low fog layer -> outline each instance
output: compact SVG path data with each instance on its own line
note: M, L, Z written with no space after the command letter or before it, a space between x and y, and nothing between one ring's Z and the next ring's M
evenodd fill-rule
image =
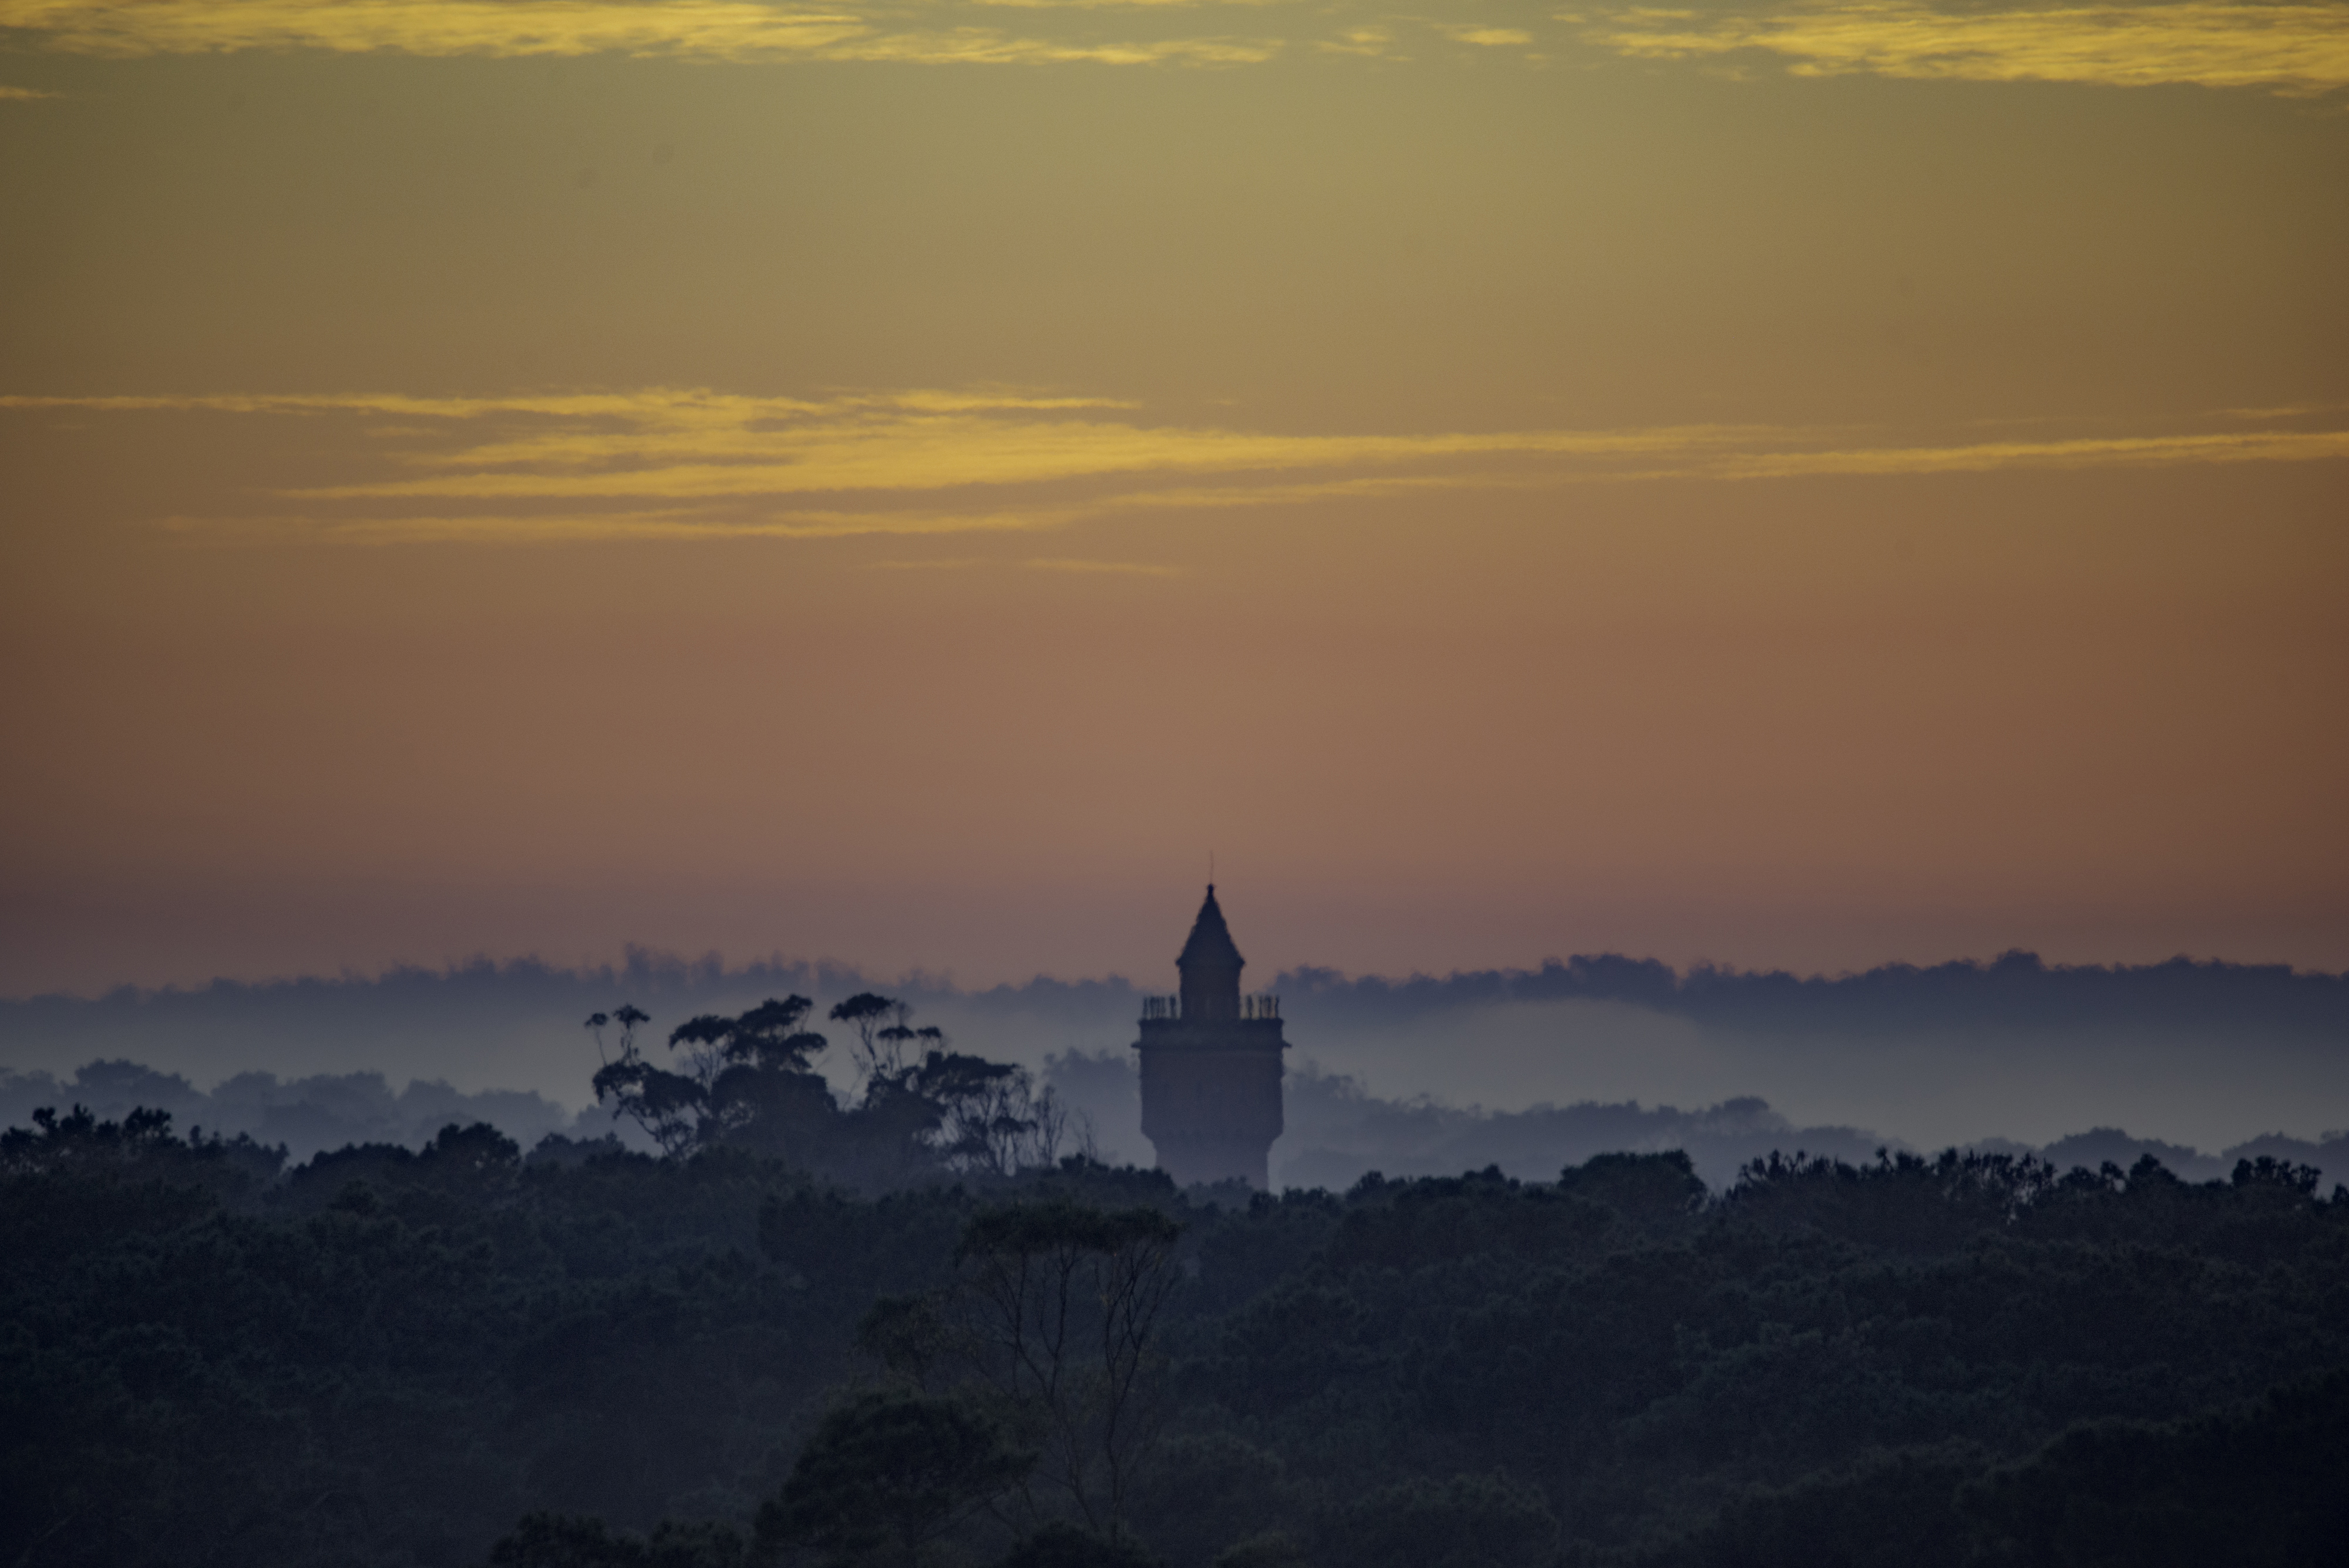
M1601 1150L1686 1147L1713 1182L1772 1147L1864 1158L1879 1147L2042 1148L2065 1163L2128 1162L2151 1151L2181 1175L2222 1175L2240 1151L2296 1158L2349 1180L2349 980L2274 967L2184 963L2119 969L2052 967L2013 954L1990 963L1884 969L1833 979L1692 971L1611 956L1402 982L1307 970L1278 977L1291 1044L1287 1134L1272 1151L1276 1181L1339 1187L1374 1168L1396 1176L1498 1165L1514 1175L1543 1176ZM1103 1154L1143 1161L1127 1051L1143 989L1121 979L964 991L923 976L891 983L845 969L776 962L737 968L634 953L624 967L569 971L530 961L347 978L0 1002L0 1115L19 1125L36 1105L82 1103L107 1116L150 1102L191 1124L286 1143L295 1156L352 1141L419 1142L449 1120L489 1119L521 1139L610 1128L587 1090L598 1056L580 1021L626 1001L652 1013L654 1038L697 1012L738 1011L771 995L812 994L822 1007L868 987L904 998L960 1049L1034 1067L1089 1116ZM845 1085L848 1054L838 1042L819 1064Z
M1826 1156L1857 1164L1883 1150L1937 1150L1849 1125L1798 1125L1758 1097L1738 1097L1692 1110L1627 1101L1540 1105L1512 1112L1464 1109L1429 1098L1381 1099L1351 1077L1330 1075L1309 1064L1287 1078L1286 1134L1273 1147L1273 1185L1343 1189L1373 1170L1389 1178L1451 1174L1495 1165L1507 1176L1545 1181L1599 1153L1685 1150L1708 1184L1725 1188L1744 1163L1778 1152ZM2349 1137L2336 1132L2322 1141L2269 1135L2209 1152L2103 1127L2038 1145L2002 1138L1977 1140L1964 1146L1992 1153L2035 1154L2064 1168L2115 1164L2126 1169L2148 1154L2179 1177L2200 1181L2227 1176L2239 1159L2268 1156L2321 1168L2327 1181L2349 1182ZM1150 1151L1139 1127L1138 1080L1129 1059L1106 1055L1057 1057L1045 1079L1072 1109L1081 1111L1105 1154L1146 1164Z
M616 1131L635 1147L651 1147L633 1128L595 1109L577 1113L533 1092L502 1090L467 1095L440 1081L412 1081L397 1093L379 1072L326 1075L286 1080L266 1072L239 1073L205 1093L183 1076L119 1059L93 1062L63 1077L45 1071L20 1074L0 1069L0 1123L26 1127L36 1109L85 1107L103 1120L119 1120L136 1108L171 1112L175 1132L228 1137L247 1134L264 1145L285 1147L293 1161L354 1144L386 1143L419 1149L447 1126L490 1122L528 1148L551 1133L595 1138Z
M1808 1153L1858 1162L1912 1146L1854 1126L1797 1126L1761 1099L1744 1096L1699 1109L1592 1101L1500 1112L1464 1109L1428 1098L1387 1099L1308 1063L1287 1079L1287 1133L1274 1149L1271 1175L1275 1187L1345 1189L1371 1172L1394 1177L1451 1174L1496 1166L1508 1176L1545 1181L1599 1153L1686 1150L1708 1184L1726 1188L1744 1163L1774 1153ZM489 1121L528 1148L551 1133L581 1139L616 1136L626 1147L652 1150L641 1129L597 1106L574 1112L539 1094L504 1090L467 1095L442 1082L412 1082L396 1094L381 1074L364 1073L283 1080L264 1072L236 1075L207 1094L185 1079L123 1060L91 1062L71 1075L0 1071L0 1125L26 1126L36 1108L82 1106L115 1121L141 1106L171 1111L177 1127L284 1146L294 1161L357 1143L390 1143L419 1149L446 1125ZM2326 1181L2349 1182L2349 1137L2317 1141L2270 1135L2211 1153L2105 1127L2038 1146L1996 1137L1971 1145L1985 1151L2037 1155L2061 1167L2130 1166L2149 1154L2179 1177L2203 1181L2226 1176L2240 1159L2267 1156L2323 1169ZM1150 1165L1153 1153L1141 1130L1138 1078L1129 1057L1073 1052L1048 1059L1041 1077L1072 1116L1072 1140L1111 1163Z

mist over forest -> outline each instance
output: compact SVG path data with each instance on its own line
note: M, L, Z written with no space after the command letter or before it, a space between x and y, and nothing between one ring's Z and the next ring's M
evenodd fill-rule
M355 1143L297 1161L248 1136L183 1135L154 1106L116 1119L43 1106L0 1141L0 1551L19 1564L349 1563L509 1568L1795 1568L1822 1561L1917 1568L2231 1563L2270 1568L2337 1561L2349 1521L2349 1190L2292 1160L2242 1158L2222 1179L2184 1180L2152 1154L2086 1169L2002 1153L1754 1158L1713 1189L1684 1152L1594 1155L1547 1176L1361 1177L1343 1190L1195 1186L1102 1158L1026 1070L955 1052L869 992L822 1011L802 995L678 1025L658 1066L633 1008L610 1014L597 1088L659 1153L551 1131L528 1150L488 1123L446 1126L423 1145ZM844 1096L809 1069L819 1020L845 1024L859 1083ZM89 1082L155 1089L119 1068Z
M2274 966L2178 961L2147 967L2052 966L2012 953L1992 961L1889 967L1834 978L1670 966L1611 955L1400 981L1304 968L1275 979L1289 1025L1287 1132L1272 1152L1275 1184L1342 1189L1364 1174L1440 1175L1492 1166L1529 1179L1599 1153L1684 1149L1716 1188L1753 1158L1799 1151L1846 1158L1961 1147L2094 1166L2153 1154L2178 1174L2207 1179L2262 1154L2349 1176L2349 978ZM525 961L344 977L0 1001L0 1117L21 1126L35 1106L83 1104L105 1117L155 1106L191 1126L284 1145L295 1159L356 1141L421 1146L449 1122L487 1121L529 1147L547 1133L631 1137L588 1089L597 1056L579 1021L625 1002L645 1008L659 1027L797 992L827 1002L878 985L968 1053L1027 1066L1083 1117L1102 1158L1148 1165L1129 1046L1144 988L1121 979L959 990L935 976L881 981L845 967L771 961L739 966L634 950L621 965L572 969ZM812 1064L844 1092L850 1064L835 1050Z
M1183 1188L1153 1164L1126 1036L1140 997L1125 981L874 991L854 971L636 956L616 971L529 964L6 1003L0 1089L0 1555L20 1564L357 1563L420 1568L1786 1568L1826 1561L1914 1568L2235 1563L2276 1568L2335 1560L2349 1529L2349 1137L2265 1135L2211 1150L2093 1124L2064 1138L1922 1150L1878 1127L1798 1121L1753 1093L1671 1104L1540 1093L1661 1056L1803 1093L1805 1072L1964 1037L1968 1070L2028 1089L2034 1056L2191 1060L2277 1113L2323 1103L2338 1070L2344 986L2337 977L2219 964L2064 971L2025 957L1812 981L1600 959L1400 983L1308 971L1280 977L1299 1038L1269 1193L1237 1180ZM1441 1083L1520 1087L1518 1103L1428 1093Z

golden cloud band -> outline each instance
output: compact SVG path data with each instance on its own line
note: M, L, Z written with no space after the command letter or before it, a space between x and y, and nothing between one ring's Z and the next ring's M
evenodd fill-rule
M2185 3L1944 10L1903 0L1785 7L1740 16L1651 7L1556 13L1502 3L1448 18L1277 0L1242 5L1201 0L1051 4L1032 0L936 0L930 4L765 5L744 0L0 0L0 26L40 36L51 48L111 57L281 48L486 57L617 55L695 60L1227 66L1263 63L1288 51L1397 59L1440 47L1511 50L1541 61L1586 48L1645 60L1776 57L1798 75L1869 74L1907 78L2252 88L2313 95L2349 86L2349 5ZM1007 12L1029 18L1024 32L1004 30ZM1245 22L1237 31L1195 24Z
M401 396L0 397L0 410L74 410L119 415L398 419L408 422L369 427L388 472L343 483L280 488L275 510L233 518L176 518L177 528L222 536L257 533L384 542L821 537L1031 532L1143 509L1222 509L1383 497L1434 490L1531 490L1588 483L1741 482L1830 476L1917 476L1998 471L2349 460L2349 430L2309 427L2323 411L2273 410L2222 415L2204 430L2032 440L1889 442L1862 431L1747 425L1333 436L1139 423L1116 400L988 390L789 399L662 389L624 393L447 400ZM1044 570L1100 567L1042 561Z

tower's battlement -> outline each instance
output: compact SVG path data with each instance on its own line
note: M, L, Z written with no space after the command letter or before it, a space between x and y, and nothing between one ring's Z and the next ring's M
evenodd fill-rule
M1178 995L1145 996L1141 1019L1143 1023L1178 1022L1183 1019L1182 998ZM1245 1021L1279 1019L1279 997L1271 992L1242 995L1240 999L1238 1016Z
M1262 1189L1268 1184L1268 1149L1283 1130L1281 1052L1287 1048L1277 995L1242 995L1238 984L1245 961L1232 940L1211 887L1177 963L1183 981L1178 995L1145 998L1140 1029L1143 1128L1156 1150L1158 1166L1183 1185L1239 1179Z

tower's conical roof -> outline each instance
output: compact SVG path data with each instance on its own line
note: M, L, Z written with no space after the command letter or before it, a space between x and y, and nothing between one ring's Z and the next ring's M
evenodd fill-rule
M1195 964L1237 970L1246 963L1230 934L1215 895L1214 885L1209 884L1205 899L1183 950L1176 961L1179 968L1186 969Z

